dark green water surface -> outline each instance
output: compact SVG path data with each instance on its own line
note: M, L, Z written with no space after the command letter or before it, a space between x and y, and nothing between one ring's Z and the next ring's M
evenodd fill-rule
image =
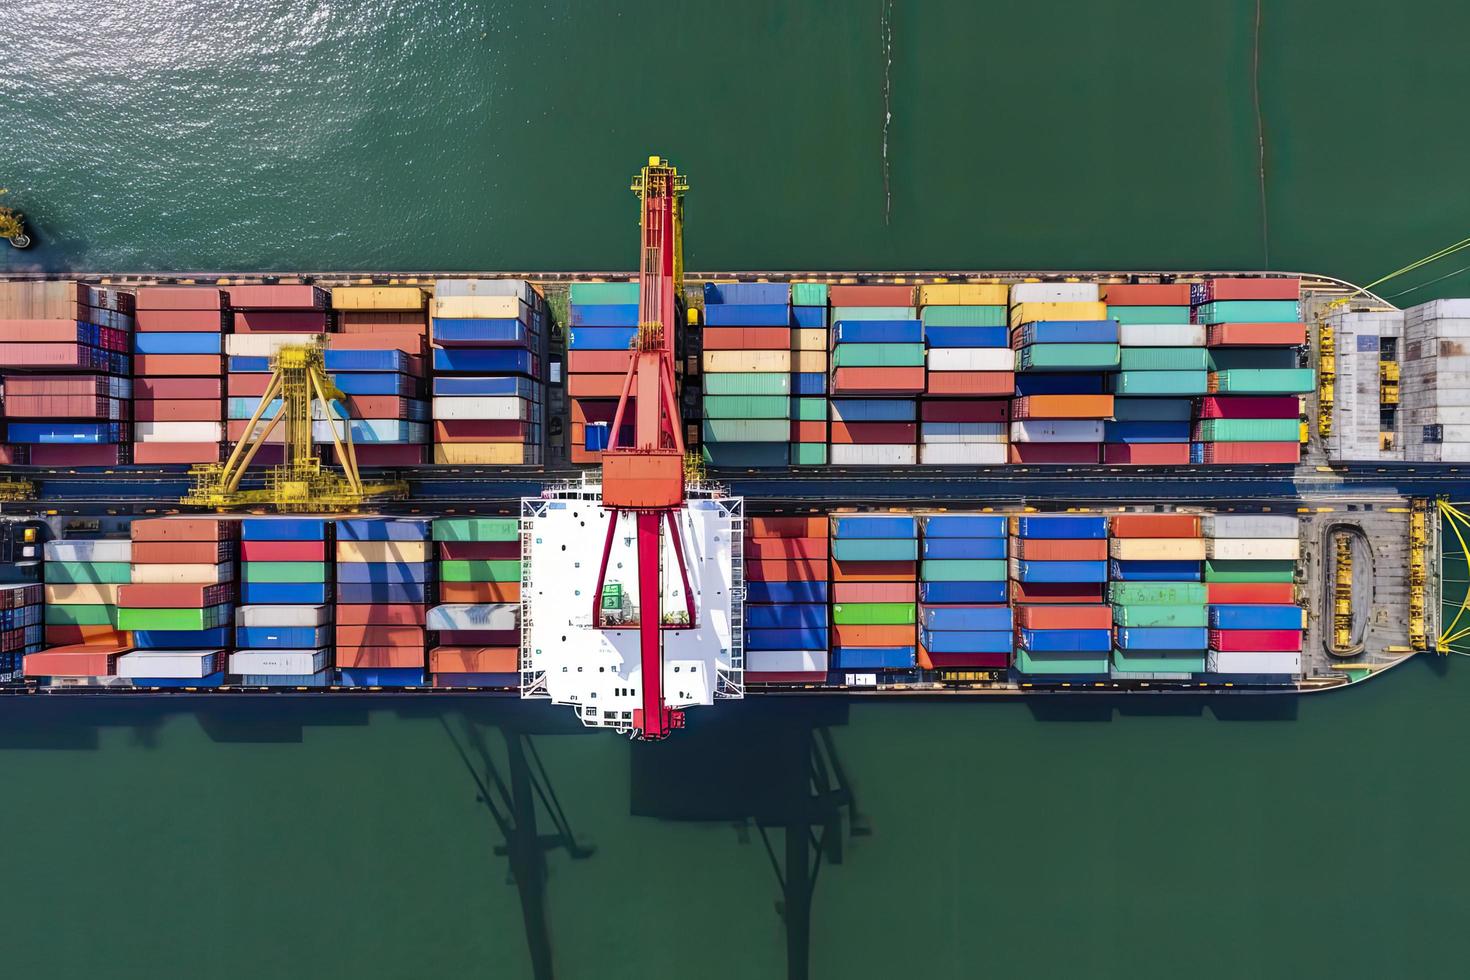
M1 975L27 978L787 977L789 932L816 977L1436 978L1466 975L1458 917L1470 894L1470 786L1463 761L1470 677L1454 659L1416 662L1350 691L1308 698L996 703L761 700L691 714L692 730L656 748L572 729L556 708L468 700L40 701L0 704L0 806L7 845L0 866ZM699 269L1266 267L1312 270L1364 282L1468 234L1470 6L1433 0L1389 4L1264 0L1258 77L1268 173L1263 224L1253 83L1254 2L895 2L885 193L882 2L685 3L207 0L9 0L0 13L0 186L33 218L38 246L24 255L0 247L0 270L625 269L636 266L636 213L626 179L650 151L690 172L688 266ZM789 827L829 826L807 916L801 872L778 879ZM851 792L812 799L806 761L815 753ZM1410 294L1402 302L1470 289L1462 275Z

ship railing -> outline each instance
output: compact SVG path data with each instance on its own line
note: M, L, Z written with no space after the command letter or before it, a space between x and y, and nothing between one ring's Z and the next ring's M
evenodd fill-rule
M544 699L550 697L545 672L537 667L532 649L533 617L533 576L532 547L535 519L545 512L546 504L544 500L523 497L519 526L519 535L521 555L520 634L519 666L521 699Z

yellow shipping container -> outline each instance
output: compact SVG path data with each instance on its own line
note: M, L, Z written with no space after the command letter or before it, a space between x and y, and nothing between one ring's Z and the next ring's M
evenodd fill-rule
M828 348L828 331L823 328L793 328L791 334L791 349L795 351L821 351L825 352Z
M828 366L828 355L825 351L813 350L803 350L796 353L794 362L791 371L798 373L826 373Z
M422 541L366 541L338 540L336 556L338 561L384 563L409 562L425 562L427 558L430 542Z
M1107 305L1102 302L1032 302L1016 304L1010 308L1009 323L1013 327L1025 323L1039 321L1063 321L1102 320L1107 319Z
M464 465L520 465L529 462L528 456L531 448L518 443L442 443L434 445L434 463L439 464Z
M422 289L412 286L348 286L333 288L332 293L332 309L342 311L417 311L423 308L426 295Z
M1173 561L1204 561L1206 548L1204 538L1115 538L1110 541L1109 552L1111 558L1123 560Z
M923 285L919 287L919 305L1008 305L1009 288L1008 284L982 284L952 283Z
M718 350L704 352L702 356L703 371L714 373L753 372L769 373L791 373L792 356L790 351L754 350L750 351Z
M233 566L231 562L223 565L207 564L133 564L131 568L131 582L136 583L159 584L213 584L230 581L233 576Z
M436 317L455 319L515 319L521 315L521 299L515 296L447 296L435 298L432 305L432 314Z
M93 605L117 605L119 584L84 583L72 584L55 583L44 586L44 603L50 605L80 604Z

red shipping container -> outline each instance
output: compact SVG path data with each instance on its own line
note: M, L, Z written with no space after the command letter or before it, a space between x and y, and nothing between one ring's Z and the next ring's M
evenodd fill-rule
M802 684L824 683L828 674L824 671L796 672L775 672L753 671L748 669L743 673L746 684L779 684L783 685Z
M229 303L236 308L261 309L327 309L327 292L319 287L308 285L231 285L227 289Z
M844 582L835 584L831 587L833 603L915 602L917 597L917 584L910 582Z
M338 649L369 646L424 647L426 632L421 626L413 625L378 624L343 624L339 619L336 630L336 645Z
M1191 514L1155 514L1138 513L1134 514L1117 514L1111 517L1111 536L1123 538L1197 538L1202 536L1200 515Z
M437 543L438 557L443 560L519 560L521 556L521 544L517 541L477 542L473 541L444 541Z
M239 520L226 517L168 517L133 520L130 528L131 539L136 542L179 542L183 541L212 542L234 540L238 533Z
M572 398L606 398L617 399L622 394L625 383L625 374L570 374L567 379L567 393Z
M704 350L788 350L790 346L790 327L705 327L701 335Z
M269 386L271 375L267 374L245 374L233 373L228 376L227 385L227 393L229 397L249 397L258 398L263 396Z
M912 307L916 304L914 287L909 285L830 285L828 289L829 302L832 307L869 306Z
M15 466L28 464L29 454L26 446L22 445L0 444L0 465Z
M831 643L835 646L913 646L916 641L916 627L912 625L858 625L834 624L831 629Z
M117 657L128 652L131 647L119 645L71 645L52 648L40 653L25 655L23 663L24 673L28 676L111 676L115 674L115 665Z
M1113 417L1113 395L1091 395L1063 394L1059 395L1036 395L1024 396L1014 399L1012 406L1012 419L1105 419Z
M410 399L394 395L361 395L359 396L346 396L342 403L350 418L359 419L403 419L408 418Z
M1207 347L1299 346L1306 344L1306 325L1302 323L1224 323L1207 325Z
M33 445L29 447L30 465L63 467L70 466L111 466L128 464L132 460L131 443L116 444L78 445Z
M1112 610L1110 606L1099 604L1069 605L1063 604L1019 605L1014 610L1016 627L1027 629L1112 629Z
M567 369L569 374L626 374L631 360L631 351L615 351L572 351L567 353Z
M827 581L828 562L823 560L802 559L786 560L767 559L746 561L746 576L748 580L761 581Z
M445 603L473 603L520 602L520 582L495 583L441 582L439 586L440 600Z
M1229 396L1211 395L1199 399L1199 417L1203 419L1226 418L1268 419L1273 418L1297 418L1301 414L1300 402L1297 396Z
M133 443L132 462L137 465L164 465L221 462L225 459L225 443Z
M336 623L340 626L424 626L427 608L420 604L398 603L376 603L372 604L338 604L335 608Z
M1100 290L1103 301L1112 306L1191 306L1191 288L1189 283L1155 284L1119 284L1102 284Z
M302 310L241 310L233 314L233 332L242 334L263 333L325 333L328 329L328 313Z
M918 434L918 423L904 422L843 422L839 420L831 422L831 443L836 444L861 444L865 445L894 444L912 445L916 443Z
M925 399L920 402L920 413L922 421L931 422L976 422L1003 423L1009 420L1010 404L1007 400L934 401Z
M1010 537L1010 555L1025 560L1060 561L1101 561L1108 559L1108 542L1104 540L1072 540L1026 539Z
M213 541L133 541L131 553L133 562L137 564L216 564L232 560L236 549L232 540Z
M827 538L789 538L767 537L765 538L748 538L745 547L745 557L749 560L776 559L827 559L829 551Z
M4 390L8 397L23 396L78 396L108 397L111 389L110 377L104 374L60 375L38 375L17 375L6 378Z
M313 540L287 541L264 541L242 540L240 547L242 561L259 562L271 561L322 562L327 559L325 542Z
M1296 464L1300 457L1300 444L1295 442L1284 443L1272 442L1203 442L1204 463L1213 465L1234 464L1264 465L1269 464Z
M841 367L833 371L831 389L833 395L856 394L917 394L923 392L925 383L925 369L921 367Z
M192 584L135 583L121 585L118 591L118 603L120 607L135 608L177 608L198 609L232 601L235 596L235 583ZM142 564L134 554L133 559L134 564Z
M150 422L157 421L221 421L224 417L224 409L220 399L171 399L167 400L147 399L138 399L133 402L134 418L138 421Z
M443 644L451 646L508 646L518 644L520 639L519 630L438 630L439 641Z
M12 395L5 398L3 404L3 416L13 419L125 419L131 406L128 402L95 395Z
M120 632L107 625L89 625L81 626L69 625L45 625L44 630L44 642L50 647L69 645L84 645L96 647L119 646L129 646L131 642L131 634L127 632Z
M436 673L512 673L519 671L519 651L517 646L446 646L433 647L428 654L429 671Z
M790 537L794 538L830 536L830 524L827 516L751 516L746 519L746 534L751 537Z
M206 310L141 310L136 314L135 329L140 332L187 332L220 333L225 331L227 315L216 309Z
M0 368L64 368L73 367L96 370L101 356L97 349L74 343L16 343L0 343Z
M1300 300L1300 278L1215 278L1206 280L1203 284L1203 302L1234 300Z
M836 582L879 582L892 581L915 582L917 578L917 561L850 561L845 564L833 558L831 562L831 581Z
M369 334L328 334L325 347L331 350L399 350L411 355L420 356L426 349L426 339L423 334L400 329Z
M193 286L146 286L138 289L136 295L136 310L139 315L146 311L185 310L221 310L225 304L221 289L213 287Z
M184 378L140 378L134 380L134 397L140 400L149 399L162 400L185 399L213 399L217 401L223 396L223 383L218 377ZM245 375L238 375L234 377L249 377Z
M792 421L790 431L790 438L793 443L826 443L828 438L828 430L827 423L822 421Z
M355 328L352 332L369 332L375 329L413 327L421 328L421 332L426 331L428 326L425 311L375 311L352 310L337 312L339 326Z
M938 371L929 373L925 394L932 396L986 397L1013 395L1015 389L1014 372L1006 371Z
M366 467L387 467L421 465L424 461L425 449L422 445L406 444L367 444L355 446L355 455L359 465ZM337 452L332 448L329 455L335 460Z
M969 653L965 654L949 653L931 653L923 650L920 655L927 656L931 664L931 669L961 669L968 668L993 670L1006 668L1010 666L1011 655L1007 653Z
M222 355L206 354L138 354L133 357L133 373L138 376L166 376L173 377L190 376L194 377L203 376L219 377L225 374L225 359Z
M1207 601L1211 604L1296 604L1295 586L1291 583L1206 583Z
M1213 650L1229 652L1293 652L1302 650L1302 632L1298 630L1209 630L1209 647Z
M1010 464L1095 464L1099 462L1099 444L1093 443L1010 443L1008 455Z
M1105 584L1099 583L1026 583L1010 581L1010 596L1012 603L1095 603L1104 601Z
M530 423L505 420L436 420L433 424L433 441L437 443L469 442L478 443L524 443L530 430Z
M1134 444L1104 443L1102 451L1102 463L1111 465L1184 466L1190 465L1190 443L1144 443Z
M336 666L340 668L413 668L422 667L425 661L425 649L421 646L365 646L350 648L338 646L335 652Z
M36 319L0 319L0 341L6 342L57 343L87 343L88 328L70 320Z

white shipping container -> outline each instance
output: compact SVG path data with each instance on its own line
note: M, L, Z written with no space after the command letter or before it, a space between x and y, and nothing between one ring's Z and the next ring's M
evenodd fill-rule
M1053 442L1072 443L1103 442L1105 429L1103 421L1090 419L1065 420L1030 419L1012 421L1010 425L1010 441L1015 442Z
M1038 282L1012 284L1010 291L1010 301L1012 305L1033 302L1100 302L1099 284L1094 283Z
M131 582L141 584L214 584L234 581L234 563L228 562L215 564L132 564L131 569Z
M434 295L436 299L444 297L503 296L515 297L533 306L536 301L536 294L528 281L520 279L476 279L462 278L436 280L434 286Z
M1208 651L1206 655L1206 671L1211 673L1230 674L1263 674L1301 676L1301 652L1242 652Z
M519 624L519 603L479 603L475 604L445 604L431 608L427 613L426 629L459 631L470 630L516 630Z
M432 303L432 314L435 318L454 319L515 319L525 323L530 317L530 306L518 296L502 296L473 295L469 296L436 296Z
M775 673L826 672L828 665L827 651L791 650L787 651L767 650L747 650L745 656L745 669L747 674L754 672Z
M1203 347L1206 341L1206 326L1199 324L1126 324L1119 325L1119 340L1121 346L1132 347Z
M200 443L221 441L224 437L224 424L220 422L194 421L181 421L177 422L134 422L134 441L142 443Z
M243 357L268 357L282 346L307 344L316 340L321 335L305 333L258 333L254 334L230 334L225 337L225 351L227 355Z
M1427 321L1458 318L1470 321L1470 299L1463 298L1435 300L1412 307L1405 311L1408 317Z
M253 604L240 606L236 609L235 622L237 627L316 627L332 622L332 605L289 605Z
M982 466L1005 465L1007 461L1008 451L1006 442L994 443L929 443L921 446L919 450L919 461L921 465L959 465Z
M1216 538L1208 540L1207 554L1209 558L1227 560L1297 560L1300 554L1300 541L1295 538Z
M327 667L330 656L328 649L280 649L276 650L244 650L233 653L229 658L229 673L239 675L302 675L313 674Z
M1010 371L1014 369L1015 352L1008 348L930 348L927 352L927 366L930 371Z
M441 420L527 420L530 416L530 401L514 396L440 396L433 399L433 418Z
M1300 532L1300 521L1296 515L1262 514L1214 514L1203 516L1202 525L1206 537L1216 538L1297 538Z
M998 442L1003 443L1007 441L1008 425L1002 422L925 422L920 425L920 444L941 443L985 443Z
M897 444L832 444L829 451L830 465L837 466L871 465L878 466L890 466L917 465L917 449L915 445Z
M46 542L43 547L44 558L48 561L69 562L131 562L132 542L128 539L97 539L95 540L55 540Z
M155 650L137 651L120 656L116 662L116 676L126 678L150 678L193 679L202 678L214 672L215 666L223 650Z
M1202 561L1206 556L1206 541L1200 538L1113 538L1109 544L1109 554L1112 559L1128 560Z

